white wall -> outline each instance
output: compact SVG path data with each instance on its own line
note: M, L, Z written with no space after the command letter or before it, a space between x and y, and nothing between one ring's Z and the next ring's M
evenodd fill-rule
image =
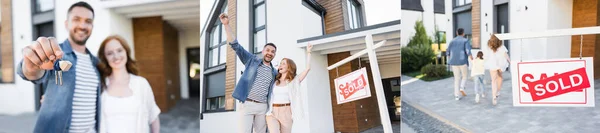
M14 47L13 51L14 55L14 66L15 70L14 76L15 74L15 83L4 83L0 84L0 114L5 114L12 115L22 113L35 112L34 88L33 84L28 81L22 80L22 78L16 74L16 69L19 63L22 59L22 55L21 50L32 42L32 34L30 1L26 0L22 0L20 1L12 1L12 10L13 38ZM14 8L16 7L22 7L20 8Z
M541 31L551 29L555 29L572 28L572 0L560 0L540 1L530 0L528 1L510 1L510 29L511 33L533 31ZM520 45L522 40L511 40L511 59L521 60L521 56L523 60L539 59L564 58L570 58L570 48L571 39L569 35L564 37L539 38L535 39L522 39L523 45ZM526 5L529 10L524 10Z
M393 63L391 64L386 64L380 65L380 71L381 79L391 78L396 77L400 77L400 63Z
M486 49L488 48L487 43L493 32L494 34L494 6L493 1L487 1L483 0L485 1L481 1L480 18L481 23L480 26L480 43L481 49ZM487 12L487 16L485 15Z
M435 25L438 26L438 30L441 31L446 31L447 23L452 23L450 22L448 22L447 18L445 14L440 14L436 13L435 15L434 13L435 21Z
M301 26L304 27L299 29L302 30L302 35L299 37L302 38L307 38L311 37L320 36L323 34L322 25L322 20L319 14L316 13L312 11L308 8L302 8L300 12L299 12L303 18L301 19L303 22Z
M405 15L401 13L401 0L364 0L364 5L366 21L366 26L373 25L377 24L402 19L401 18L400 14ZM381 15L383 14L388 14L386 15ZM403 21L405 19L403 18L402 18Z
M196 31L183 31L185 32L180 32L178 33L179 37L179 54L180 78L181 98L184 99L188 99L189 97L189 84L188 78L189 74L187 60L187 49L190 48L196 48L200 47L200 40L198 37L200 36L200 32Z
M402 10L403 17L401 21L402 21L402 26L401 33L402 31L401 38L401 45L405 46L406 45L409 43L411 37L413 37L416 32L414 28L416 21L421 20L423 20L423 13L418 11L404 10Z
M447 23L445 24L446 26L446 41L448 44L453 37L454 32L453 29L453 22L454 22L453 18L453 14L452 9L453 9L452 4L453 6L453 1L451 0L446 0L445 3L445 12Z
M434 4L433 0L421 0L421 4L423 8L423 23L428 35L432 37L435 30L435 23L436 21L434 17Z
M573 0L550 0L548 5L548 9L547 11L549 15L548 18L548 29L559 29L572 28L572 14ZM548 38L547 54L547 58L551 59L552 58L570 58L571 46L571 36L564 36L560 37L556 37Z

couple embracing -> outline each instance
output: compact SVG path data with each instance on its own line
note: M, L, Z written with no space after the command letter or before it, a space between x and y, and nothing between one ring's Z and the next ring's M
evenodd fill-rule
M267 43L262 51L262 58L258 57L244 49L238 42L232 34L227 14L220 14L220 20L224 25L227 35L227 40L234 40L228 43L245 66L245 70L232 95L235 99L239 100L242 104L240 124L242 133L265 133L268 127L269 133L291 133L293 121L303 118L303 112L300 84L306 76L310 69L310 55L312 46L309 44L306 51L307 56L306 65L306 69L297 75L296 65L292 59L287 58L283 58L279 64L278 68L274 68L271 62L276 55L277 47L272 43Z

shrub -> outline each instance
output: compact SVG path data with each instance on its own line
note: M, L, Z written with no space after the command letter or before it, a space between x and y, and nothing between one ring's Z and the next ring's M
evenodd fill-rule
M437 78L446 76L447 72L448 73L445 65L438 65L428 64L421 69L421 73L425 74L426 77Z
M402 64L401 70L403 73L408 72L419 71L425 65L433 63L436 55L433 51L430 46L426 46L420 45L421 46L403 47L401 50L401 66Z
M423 24L423 21L419 20L420 21L416 21L415 24L414 28L416 32L410 39L409 43L406 45L410 47L414 46L425 45L430 46L433 42L431 38L427 35L426 30Z

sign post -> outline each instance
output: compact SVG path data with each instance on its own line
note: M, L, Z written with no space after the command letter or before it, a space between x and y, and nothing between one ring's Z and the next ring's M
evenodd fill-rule
M373 45L372 35L368 34L365 38L366 49L362 50L359 52L336 63L328 67L327 69L330 70L337 68L339 66L357 58L365 54L368 54L371 66L371 70L375 87L378 104L381 121L385 133L393 133L391 123L389 116L383 88L382 81L376 55L375 50L376 49L384 45L386 41L385 40Z

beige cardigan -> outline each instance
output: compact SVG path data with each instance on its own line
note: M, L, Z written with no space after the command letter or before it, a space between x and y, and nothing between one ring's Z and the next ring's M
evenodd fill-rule
M292 81L288 81L285 87L285 88L289 89L289 96L291 105L292 119L295 121L303 118L304 116L302 92L300 89L300 83L298 80L297 75ZM268 106L269 106L268 110L266 114L267 116L272 114L273 105L272 100L273 95L269 95L269 102Z
M142 133L146 133L150 132L149 126L153 121L153 120L157 119L161 111L158 107L155 101L152 89L148 81L144 78L136 75L130 74L129 87L133 90L133 95L136 99L142 105L138 110L137 117L137 121L138 125L135 127L137 132ZM106 108L102 108L100 128L99 133L106 133L107 131L107 117L105 111ZM102 106L105 107L106 101L105 103L106 92L103 92L101 98L102 102ZM106 78L106 84L109 85L109 80Z

